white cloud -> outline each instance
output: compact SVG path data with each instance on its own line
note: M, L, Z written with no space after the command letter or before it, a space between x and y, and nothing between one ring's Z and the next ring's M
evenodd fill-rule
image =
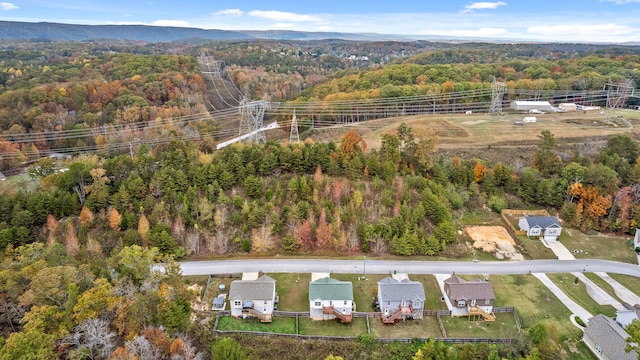
M6 11L19 9L19 7L12 3L6 2L0 2L0 7L1 9Z
M629 34L634 30L628 26L615 24L565 24L561 25L539 26L532 26L527 29L528 33L547 36L585 39L586 41L590 37L600 37L604 34L609 36L614 35L622 35Z
M331 26L321 26L317 29L320 31L331 31L335 29Z
M152 21L151 25L156 26L181 27L190 27L190 25L187 21L179 20L157 20L153 22Z
M268 11L257 10L253 10L248 13L248 15L255 17L263 18L276 21L283 22L291 21L292 22L320 21L321 19L319 17L312 15L299 14L288 12L284 12L272 10Z
M502 1L498 1L496 2L475 2L466 6L465 5L465 10L462 12L470 12L474 10L487 9L495 9L501 6L507 5L508 4Z
M214 16L240 16L244 14L244 12L239 9L226 9L222 10L219 10L212 14Z
M294 24L290 23L276 23L272 24L272 27L278 29L289 29L294 27Z
M612 2L616 4L621 5L631 3L640 3L640 0L599 0L602 2Z
M480 28L482 29L464 30L451 30L449 34L453 36L464 37L498 37L506 35L509 33L508 30L500 28Z

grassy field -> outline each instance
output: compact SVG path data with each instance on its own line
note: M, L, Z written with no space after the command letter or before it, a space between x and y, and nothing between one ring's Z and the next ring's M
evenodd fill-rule
M39 185L39 179L35 179L27 174L18 174L20 175L8 176L5 181L0 181L0 194L7 195L13 195L16 191L30 192L34 192Z
M223 316L219 318L218 326L218 330L237 330L244 331L267 332L275 333L296 334L296 318L274 317L272 323L262 323L258 320L254 318L246 319L239 319L228 316Z
M517 243L521 245L524 249L524 254L526 258L531 259L557 259L556 255L539 240L537 239L531 239L525 235L517 236Z
M356 305L356 311L361 312L371 312L376 310L372 306L373 301L377 295L377 282L387 275L375 274L366 274L366 280L362 280L362 274L332 274L333 278L344 281L351 281L353 285L354 301Z
M304 274L273 273L268 275L276 280L276 292L279 296L278 310L285 311L309 311L309 302L308 297L309 283L311 279L311 274L308 273Z
M315 321L307 317L299 317L299 334L304 335L336 336L357 336L367 334L367 326L365 318L353 318L353 322L349 324L343 324L333 320L319 321Z
M610 317L615 317L616 310L612 306L608 305L601 306L594 301L589 295L583 282L579 282L577 285L574 281L576 276L564 273L558 274L548 274L547 276L568 296L574 301L592 314L595 315L600 313Z
M383 325L380 318L370 319L371 334L377 338L415 338L442 337L441 332L436 317L431 316L427 316L420 320L411 320L401 321L393 325Z
M601 259L624 262L634 264L638 264L636 254L631 247L629 242L630 236L606 235L601 234L591 235L586 235L575 229L563 229L563 233L560 237L560 241L573 253L576 258L592 258Z
M496 315L496 322L473 321L469 321L467 317L460 317L442 316L442 321L448 337L484 338L511 338L517 336L517 328L513 313L500 313Z

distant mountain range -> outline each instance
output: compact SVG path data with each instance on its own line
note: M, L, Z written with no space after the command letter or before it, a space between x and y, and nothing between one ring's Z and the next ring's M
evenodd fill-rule
M210 30L195 28L151 26L141 25L83 25L41 22L37 23L4 21L0 21L0 39L33 39L59 41L84 41L100 39L127 40L155 42L168 42L199 39L206 40L234 40L257 39L292 40L313 40L338 39L360 41L393 40L402 41L415 40L408 36L394 35L344 33L334 32L304 32L283 30L251 31Z
M87 25L41 22L36 23L26 22L0 21L0 39L14 39L64 41L115 40L122 40L156 42L165 42L227 40L242 40L259 39L282 40L318 40L337 39L355 41L405 41L428 40L458 42L466 42L470 41L502 43L531 43L536 41L466 37L461 37L430 35L402 35L367 33L313 32L282 30L268 30L264 31L250 30L237 30L239 31L177 27L138 25ZM624 43L629 46L640 45L637 43Z

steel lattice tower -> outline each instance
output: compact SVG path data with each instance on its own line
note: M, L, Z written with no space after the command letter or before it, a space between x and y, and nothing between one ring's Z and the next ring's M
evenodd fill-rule
M300 142L298 128L298 126L295 111L295 109L293 115L291 122L291 127L289 143L296 143Z
M494 80L492 83L492 100L490 110L490 114L498 114L502 112L502 108L503 98L507 88L506 84L503 82L497 82L494 76Z
M242 103L240 109L242 119L240 125L240 134L242 134L244 130L253 133L249 138L250 143L262 143L266 142L266 136L263 128L264 126L264 115L268 105L265 100L261 100L257 101L247 101Z
M607 91L607 120L610 124L614 120L616 116L616 110L622 108L626 103L634 90L632 86L632 80L628 79L625 79L618 83L609 83L605 85L603 90Z

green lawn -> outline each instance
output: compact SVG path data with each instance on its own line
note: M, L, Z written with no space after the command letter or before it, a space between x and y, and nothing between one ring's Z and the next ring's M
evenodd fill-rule
M272 323L262 323L258 320L254 318L246 319L240 319L229 316L223 316L219 318L218 326L218 330L237 330L244 331L267 332L275 333L296 334L296 319L287 317L274 317Z
M424 310L445 310L447 309L445 301L441 301L442 293L439 287L435 276L431 275L409 275L409 278L412 280L421 282L424 286L426 301L425 299Z
M574 301L592 314L595 315L601 313L610 317L615 317L616 310L612 306L608 305L601 306L594 301L589 295L583 282L579 282L578 284L574 284L575 276L564 273L558 274L546 274L562 291Z
M592 258L609 260L637 264L637 257L629 242L630 236L608 235L599 234L595 235L588 235L574 229L564 229L560 237L560 241L573 253L576 258Z
M377 282L388 275L380 274L366 274L366 280L362 280L362 274L332 274L333 278L344 281L351 281L353 285L354 299L356 306L356 311L361 312L370 312L375 311L372 306L373 301L377 295Z
M377 338L426 338L433 337L437 338L442 336L437 320L435 316L426 316L421 320L411 320L401 321L393 325L383 325L380 318L369 319L372 335Z
M467 317L460 317L442 316L443 324L448 337L455 338L455 337L478 338L512 338L517 336L517 328L513 313L500 313L496 315L496 322L474 321L469 321Z
M304 335L336 336L357 336L367 334L367 326L365 318L353 318L353 322L349 324L344 324L340 323L335 320L315 321L307 317L299 317L299 334Z
M309 304L308 295L309 283L312 275L308 273L302 274L275 273L268 275L276 280L276 292L279 297L278 310L283 311L292 311L297 312L309 311Z
M518 235L517 238L517 243L521 245L524 250L523 254L526 258L531 259L557 259L556 255L539 240L536 237L535 239L531 238L531 239L525 235Z

